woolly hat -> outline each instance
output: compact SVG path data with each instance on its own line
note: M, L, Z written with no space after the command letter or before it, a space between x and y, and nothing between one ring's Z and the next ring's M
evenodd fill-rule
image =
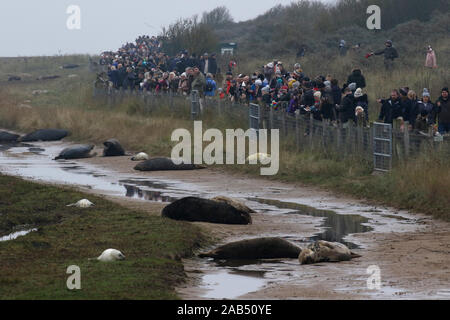
M255 85L261 86L262 85L262 81L258 79L258 80L255 81Z
M408 94L409 90L409 89L408 87L404 87L399 89L400 94L403 94L401 95L406 96Z
M447 91L445 92L449 93L449 91L448 87L444 87L441 91Z
M424 88L423 90L422 97L428 96L429 98L430 96L430 94L427 88Z
M361 106L357 106L355 109L355 116L358 116L358 114L364 114L364 110Z
M359 97L363 96L363 93L361 88L359 88L355 91L354 96L355 98L359 98Z
M263 88L262 87L261 91L266 92L270 92L270 88L271 87L267 86Z
M322 95L320 91L316 91L314 94L314 97L316 97L320 99Z

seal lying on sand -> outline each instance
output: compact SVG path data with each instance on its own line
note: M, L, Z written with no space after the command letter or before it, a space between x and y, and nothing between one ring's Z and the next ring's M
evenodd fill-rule
M341 243L334 242L330 242L319 240L314 243L310 244L306 249L302 250L298 258L301 264L312 264L322 262L331 262L348 261L354 258L362 257L350 251L348 247Z
M249 207L238 201L227 197L222 196L218 196L211 199L211 200L215 201L222 202L226 203L234 207L239 210L249 213L255 213L255 211L249 208Z
M18 140L20 136L15 134L10 133L5 131L0 131L0 142L16 142Z
M167 206L162 211L162 216L176 220L204 222L226 224L240 224L244 225L251 224L252 220L250 214L244 211L238 209L226 203L194 197L187 197L182 199L178 200Z
M104 147L103 156L108 157L119 156L123 156L125 155L125 151L117 139L110 139L103 143Z
M227 244L207 253L200 254L199 257L210 257L216 259L229 259L244 260L265 259L298 258L298 257L302 249L285 240L280 238L258 238L256 239L252 239L234 242Z
M43 141L57 141L62 139L69 135L69 133L67 130L53 129L40 129L28 134L24 136L20 139L22 142Z
M140 163L134 167L135 170L144 171L159 171L182 170L191 170L202 169L206 167L192 164L181 164L177 165L173 163L172 159L168 158L153 158Z
M78 159L94 157L96 155L94 154L90 155L90 153L94 147L94 145L77 145L63 149L59 155L53 160L66 159Z

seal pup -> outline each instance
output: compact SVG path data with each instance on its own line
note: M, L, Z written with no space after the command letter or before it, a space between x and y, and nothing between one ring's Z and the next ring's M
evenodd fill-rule
M98 258L95 258L99 261L104 262L111 262L116 261L123 260L126 258L125 257L119 250L113 249L108 249L104 251L103 252Z
M265 153L256 153L247 157L246 161L249 162L255 162L259 161L262 163L269 162L271 158L270 155L269 155Z
M341 243L319 240L307 246L307 248L302 250L298 257L300 264L311 264L323 262L333 262L348 261L354 258L362 257L350 251L348 247Z
M149 160L149 158L148 154L144 153L145 152L141 152L137 154L130 159L133 161L142 161Z
M92 145L77 145L73 146L63 149L60 153L54 160L65 159L63 160L74 159L80 159L93 157L97 154L90 154L94 147L94 145L90 144Z
M82 199L75 203L67 205L67 207L73 207L84 208L88 208L95 205L93 203L86 199Z
M209 252L199 254L200 258L208 257L216 259L254 260L257 259L276 259L289 258L296 259L301 252L301 248L281 238L272 237L268 238L260 238L244 240L230 243L219 247Z

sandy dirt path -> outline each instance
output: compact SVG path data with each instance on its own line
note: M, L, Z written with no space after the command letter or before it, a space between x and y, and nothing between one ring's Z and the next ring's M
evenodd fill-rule
M132 169L134 165L126 156L118 158L93 158L82 161L110 169L124 174L174 180L196 185L201 189L218 190L223 194L235 197L264 196L274 199L292 200L321 209L331 209L339 213L352 214L362 214L370 219L375 228L373 232L356 234L348 237L357 243L363 248L357 250L363 257L348 262L302 266L296 261L286 262L287 270L278 276L276 271L272 273L273 279L266 282L263 288L239 297L247 299L433 299L450 299L450 224L418 214L412 214L350 198L299 184L295 185L255 178L244 177L215 170L209 170L174 172L136 172ZM199 224L223 243L238 239L270 235L299 233L306 237L317 232L317 224L312 217L304 217L303 223L294 224L287 218L272 217L255 215L253 226L228 226L209 224ZM185 269L191 280L178 291L183 298L200 299L205 291L198 287L202 277L201 264L196 258L185 262ZM367 268L374 265L379 266L381 278L381 290L371 290L367 289ZM410 218L415 222L402 225L402 219L398 219L398 225L392 233L392 225L397 219L387 218L394 216ZM128 206L136 201L121 198L120 202ZM138 206L150 206L146 202Z
M150 214L159 214L165 204L126 197L103 190L98 190L90 184L91 171L103 173L107 186L121 177L173 182L176 189L207 196L226 195L248 202L248 198L271 199L302 204L319 209L332 210L340 215L359 215L370 219L367 224L374 229L369 232L350 235L345 239L361 246L355 251L363 257L347 262L301 266L296 259L279 261L258 266L241 267L238 274L247 276L232 282L228 274L223 275L223 267L198 258L183 261L189 281L178 288L180 296L187 299L198 299L211 298L206 287L202 284L207 276L230 282L230 286L243 286L231 297L252 299L450 299L450 223L435 220L419 214L413 214L358 200L300 184L291 184L244 176L210 169L195 171L161 172L138 172L133 170L135 162L130 161L130 157L118 157L110 158L96 157L77 161L69 166L81 166L82 171L88 169L84 176L77 174L69 176L83 180L78 186L81 190L102 195L127 207L146 211ZM235 226L197 223L221 244L240 239L268 236L279 236L297 241L316 235L323 221L319 218L305 215L274 214L262 211L253 215L253 224L248 226ZM9 156L0 165L1 172L20 176L35 175L29 157L34 155L25 149ZM380 269L381 290L370 290L367 286L367 268L375 265ZM38 180L45 182L53 170L48 158L44 158ZM55 152L68 144L62 143L38 143L48 152ZM16 162L15 157L24 162L16 167L11 166ZM64 181L69 185L76 185L73 181ZM69 175L72 170L59 171ZM260 276L249 282L256 273ZM256 202L250 202L255 207Z

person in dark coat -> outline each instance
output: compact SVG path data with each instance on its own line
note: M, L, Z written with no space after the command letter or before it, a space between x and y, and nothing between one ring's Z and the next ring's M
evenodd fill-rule
M115 66L111 66L110 70L108 73L109 81L113 82L112 83L114 88L117 89L119 86L119 74Z
M301 105L308 106L310 106L314 105L314 91L312 87L312 83L311 82L307 82L305 85L304 93L303 93L301 101Z
M418 103L415 110L413 110L413 114L416 118L416 120L419 116L426 117L427 121L427 124L430 125L435 124L436 120L436 107L431 101L431 97L429 92L427 88L424 88L422 95L422 98Z
M345 95L339 108L339 112L340 120L342 124L345 124L349 122L349 120L353 120L354 122L355 114L355 100L352 92L350 88L348 87L344 89L344 95Z
M436 103L437 109L437 113L439 121L439 129L438 129L440 134L450 133L450 110L449 95L449 91L448 87L446 87L442 89L442 91L441 95L439 98Z
M385 69L388 70L392 70L394 60L399 57L397 50L393 47L393 44L391 40L387 40L385 43L385 49L384 49L371 54L374 55L384 55L384 61Z
M209 72L213 75L215 76L216 75L218 71L217 60L217 56L214 52L214 54L212 54L209 60L210 60Z
M388 99L379 99L376 101L382 104L381 110L379 115L379 119L380 121L384 121L384 123L388 123L392 124L393 120L397 118L403 114L402 109L401 102L400 104L399 94L398 90L394 89L391 93L391 97Z
M360 88L363 89L366 87L366 83L365 78L362 73L360 69L354 69L350 75L348 77L347 84L356 83L356 88Z
M326 86L324 89L322 96L322 103L321 107L322 115L323 119L331 121L335 120L334 115L335 114L334 110L335 106L333 97L332 93L332 89L330 86Z
M123 89L126 90L130 89L132 91L134 90L136 78L134 71L131 67L128 67L126 71L126 74L123 81Z

